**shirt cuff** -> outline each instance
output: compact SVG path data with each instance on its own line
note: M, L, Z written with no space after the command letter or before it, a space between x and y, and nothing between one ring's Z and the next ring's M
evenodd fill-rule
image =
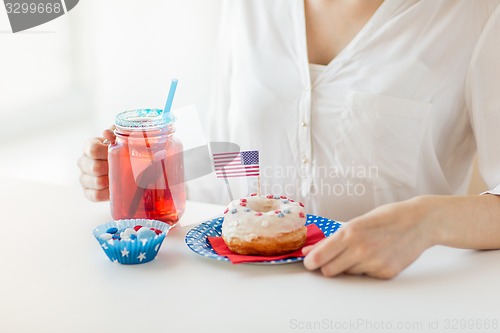
M500 195L500 184L498 185L494 188L491 190L486 191L482 193L481 194L481 195L485 194Z

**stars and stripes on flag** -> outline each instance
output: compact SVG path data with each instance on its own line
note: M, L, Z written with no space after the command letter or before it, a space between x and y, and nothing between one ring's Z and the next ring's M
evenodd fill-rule
M259 164L259 151L252 151L231 152L219 153L214 153L213 156L215 170L217 178L244 177L255 176L259 176L260 171Z

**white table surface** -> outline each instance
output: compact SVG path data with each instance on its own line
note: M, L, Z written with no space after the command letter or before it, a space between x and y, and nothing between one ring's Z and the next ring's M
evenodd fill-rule
M383 281L360 277L323 278L320 274L306 271L301 263L275 266L235 265L204 258L190 251L184 243L184 235L193 225L221 212L221 206L189 202L182 223L192 226L176 227L168 235L156 259L148 264L128 266L111 263L105 256L91 232L94 226L111 220L108 204L87 202L76 184L72 187L46 185L0 178L1 235L0 248L0 332L86 332L330 332L500 332L487 324L500 321L500 251L471 251L436 247L429 250L395 280ZM466 319L468 328L460 329Z

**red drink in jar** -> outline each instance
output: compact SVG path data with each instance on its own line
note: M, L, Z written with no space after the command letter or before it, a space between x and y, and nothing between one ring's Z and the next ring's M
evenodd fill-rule
M123 112L117 115L115 122L116 141L110 145L108 151L111 211L114 220L135 218L160 220L172 226L176 224L184 212L185 204L184 170L183 165L182 144L174 135L173 118L162 119L162 110L156 109L141 109Z

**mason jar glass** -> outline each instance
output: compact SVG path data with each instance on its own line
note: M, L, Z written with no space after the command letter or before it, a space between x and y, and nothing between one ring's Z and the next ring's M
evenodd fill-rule
M111 212L114 220L138 218L158 220L173 226L177 223L184 211L186 196L184 181L183 148L181 141L175 137L174 118L170 115L164 118L160 109L141 109L122 112L115 117L115 130L116 140L109 145L108 152Z

